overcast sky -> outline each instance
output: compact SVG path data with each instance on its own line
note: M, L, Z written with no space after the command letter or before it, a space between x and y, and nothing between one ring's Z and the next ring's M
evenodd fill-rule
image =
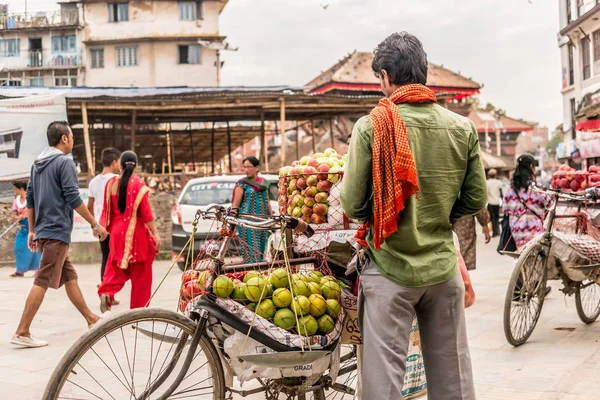
M560 56L557 44L558 20L558 0L231 0L221 16L220 29L233 47L240 47L238 52L224 54L223 85L303 85L353 50L370 51L391 32L405 30L421 38L431 62L443 65L484 85L480 97L483 104L489 101L506 110L509 116L540 122L552 129L562 121ZM55 8L55 2L50 0L28 0L29 10ZM23 7L24 0L7 0L14 11Z

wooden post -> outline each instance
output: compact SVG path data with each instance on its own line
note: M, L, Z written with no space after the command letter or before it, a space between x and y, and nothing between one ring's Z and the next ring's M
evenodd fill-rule
M112 125L112 144L115 149L117 147L116 140L116 126L113 122Z
M329 124L331 139L331 148L334 149L334 138L333 123L332 119L329 120Z
M261 159L262 157L261 163L265 169L266 170L268 170L267 151L265 132L265 117L264 110L261 106L260 113L261 122L260 143L260 149L261 149L260 153Z
M227 123L227 138L228 152L229 172L230 173L234 172L233 171L232 162L232 158L231 151L232 153L231 144L231 138L230 125L228 120Z
M172 167L175 168L177 162L175 150L175 140L173 136L170 137L171 147L171 153ZM171 124L169 121L168 126L168 132L172 131L171 130ZM170 169L170 173L172 173L175 171L171 170Z
M211 159L212 173L214 176L215 172L215 154L214 150L215 136L215 123L214 120L212 125L211 140Z
M171 155L171 136L169 132L167 131L166 137L167 143L167 161L169 169L169 173L171 173L173 172L172 168Z
M295 131L296 147L296 160L299 160L300 158L299 139L299 130L298 121L296 121Z
M312 142L312 146L313 154L317 153L316 152L316 143L314 125L314 120L311 120L311 128Z
M189 123L188 128L189 126L190 133L189 138L190 142L192 161L193 167L193 171L195 174L196 169L195 156L194 152L193 137L191 125L191 123Z
M87 168L87 179L88 183L89 183L94 174L95 170L92 159L90 138L89 133L87 106L86 102L82 102L81 108L82 114L83 131L84 137L84 142L86 154Z
M285 166L286 159L286 155L285 151L286 149L285 126L286 122L285 107L285 98L282 96L280 99L280 126L281 142L280 167Z
M496 131L496 144L497 156L500 157L501 157L501 133L499 128L497 128Z
M136 111L135 108L132 112L131 132L131 151L134 151L135 153L135 138L136 118Z

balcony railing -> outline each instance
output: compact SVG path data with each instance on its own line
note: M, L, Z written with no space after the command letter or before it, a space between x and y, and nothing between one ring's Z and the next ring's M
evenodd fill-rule
M0 30L5 29L17 29L43 27L50 27L63 26L78 25L79 21L79 15L77 10L49 12L27 13L0 15Z
M11 56L11 57L0 55L0 66L5 70L24 70L30 68L43 68L66 67L77 67L82 65L81 51L53 53L49 50L32 50L30 51L22 51L16 56Z

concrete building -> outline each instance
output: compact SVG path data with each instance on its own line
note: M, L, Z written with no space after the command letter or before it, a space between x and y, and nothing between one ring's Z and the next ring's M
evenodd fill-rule
M219 16L229 0L108 0L71 0L60 4L60 11L54 13L26 14L16 15L6 12L0 18L0 67L0 85L12 86L164 87L169 86L218 86L220 82L220 50L226 49L225 38L219 34Z

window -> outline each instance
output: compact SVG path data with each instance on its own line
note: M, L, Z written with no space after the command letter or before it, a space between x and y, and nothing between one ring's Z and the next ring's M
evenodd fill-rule
M116 49L117 67L128 66L138 66L138 46L133 46L131 47L117 47Z
M573 21L572 16L572 7L571 0L566 0L566 7L567 23L571 23Z
M204 19L202 17L202 1L179 1L179 10L180 20L187 21L192 21Z
M200 45L179 45L179 64L201 64L201 52Z
M129 20L128 15L128 3L108 3L109 22L123 22Z
M30 81L30 86L44 86L44 78L31 78Z
M581 40L582 67L583 77L584 80L589 79L591 75L591 71L590 48L590 41L587 37Z
M61 53L76 52L76 35L70 35L68 36L51 36L51 47L52 53Z
M91 49L90 52L91 64L91 68L104 68L104 49L102 48L100 49Z
M574 47L570 42L568 46L569 67L569 85L573 85L574 83Z
M0 57L16 57L20 56L20 39L7 39L3 40L0 40Z
M585 1L583 0L577 0L577 3L578 17L581 17L584 13L585 15Z
M65 87L71 86L73 87L77 86L77 78L75 77L70 77L66 76L68 77L55 77L54 81L54 85L57 86L67 86Z

